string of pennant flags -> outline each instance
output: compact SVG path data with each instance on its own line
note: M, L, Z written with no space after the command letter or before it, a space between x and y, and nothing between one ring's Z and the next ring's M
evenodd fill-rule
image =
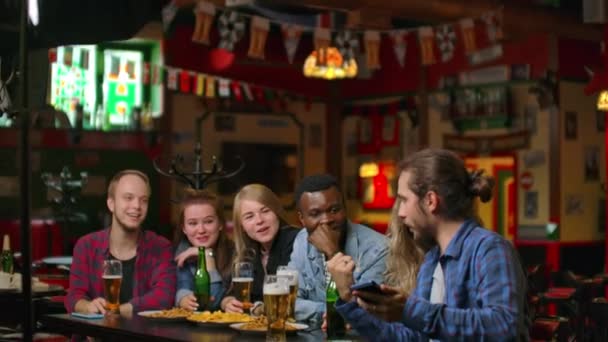
M166 66L152 63L144 63L143 70L142 80L144 84L163 85L169 90L186 94L191 94L208 99L220 98L233 99L239 102L256 102L263 105L271 105L274 101L284 110L287 104L287 99L297 99L305 101L308 108L311 104L313 99L310 97L286 91L258 85L238 80L231 79L170 66Z
M316 26L304 26L288 22L240 12L229 8L220 8L208 1L179 1L173 0L163 10L162 17L165 28L170 27L179 9L194 3L195 26L192 36L192 41L199 44L210 45L210 31L215 22L220 39L217 47L232 51L249 31L249 47L247 53L248 57L256 59L265 59L264 51L271 23L280 27L288 62L292 64L303 33L311 33L315 50L333 44L346 58L356 55L363 47L368 69L381 69L380 44L382 36L388 36L392 44L394 55L400 66L404 66L407 53L408 36L414 34L420 48L420 60L422 65L431 65L439 63L446 63L453 59L457 51L462 51L465 55L469 55L488 46L496 44L503 38L503 24L502 9L487 12L478 18L464 18L457 22L447 23L436 26L425 26L417 28L386 30L354 30L350 29L334 30L332 26L332 20L315 20ZM463 46L462 50L456 47Z

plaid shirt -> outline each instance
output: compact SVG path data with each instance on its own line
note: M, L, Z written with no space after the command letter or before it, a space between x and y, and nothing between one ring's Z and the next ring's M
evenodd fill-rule
M170 308L173 306L176 287L176 268L173 259L173 252L171 244L167 239L149 231L142 231L138 238L133 284L133 297L130 302L133 307L134 312L149 310ZM87 234L79 239L74 248L73 261L70 272L70 285L65 298L64 304L68 312L72 312L77 302L82 299L89 300L104 296L102 273L103 261L110 258L109 247L110 228Z
M478 226L474 221L466 221L450 242L444 255L440 255L439 247L432 248L426 255L418 275L416 288L413 294L409 296L403 314L402 322L396 323L385 322L370 314L353 301L346 303L339 300L336 306L338 312L363 336L372 341L425 341L431 338L446 341L505 341L528 340L528 323L525 307L526 284L522 268L516 253L511 244L496 234ZM444 304L433 304L429 302L434 270L439 261L444 269L446 295Z

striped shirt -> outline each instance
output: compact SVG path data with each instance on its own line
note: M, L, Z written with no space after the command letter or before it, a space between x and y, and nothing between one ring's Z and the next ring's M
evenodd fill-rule
M176 268L173 259L173 252L171 242L153 232L142 230L138 237L133 284L133 296L130 302L135 312L158 309L167 309L173 306L176 287ZM64 304L68 312L72 312L77 302L82 299L89 300L104 296L102 273L103 261L110 259L109 244L110 229L108 228L82 236L75 245L73 255L73 261L70 272L70 285L65 298Z

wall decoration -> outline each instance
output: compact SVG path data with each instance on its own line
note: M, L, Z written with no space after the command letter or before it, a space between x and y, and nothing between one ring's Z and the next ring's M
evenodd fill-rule
M214 126L216 131L229 132L234 132L236 127L236 119L234 115L215 115L214 118Z
M605 132L605 120L606 112L602 111L596 111L596 127L598 132Z
M524 110L524 128L531 134L536 134L537 130L537 120L538 116L539 108L536 104L527 104Z
M322 132L321 125L316 123L315 124L311 124L309 125L308 146L311 148L321 148L322 146Z
M399 143L400 122L396 115L384 115L382 118L382 141L383 145L398 145Z
M525 192L525 201L524 206L525 204L524 216L531 219L536 218L538 213L538 192L534 191L530 192Z
M583 196L582 194L568 194L566 195L565 208L565 214L574 216L575 215L584 215Z
M530 168L536 167L544 165L546 160L545 153L544 151L540 150L533 150L524 153L523 159L525 167L529 169Z
M358 131L359 142L358 140L358 152L364 154L372 154L378 152L382 146L380 134L381 126L381 116L376 112L366 116L362 116L359 122Z
M395 161L386 161L384 162L373 162L361 164L359 171L359 176L360 196L363 208L368 209L390 209L395 201L395 193L393 188L396 177L396 168Z
M577 121L577 113L575 112L570 111L565 113L565 138L568 140L575 140L577 137L578 126Z
M599 147L595 146L587 146L584 150L584 167L585 181L588 182L599 181Z

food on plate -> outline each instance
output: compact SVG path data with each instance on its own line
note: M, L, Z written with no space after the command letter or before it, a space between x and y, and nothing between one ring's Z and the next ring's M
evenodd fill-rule
M160 311L148 314L147 317L156 318L165 318L169 319L176 318L174 319L181 318L185 318L193 314L191 311L181 308L173 308L169 310L160 310Z
M214 323L242 323L251 321L252 318L248 315L243 313L228 313L217 310L219 311L212 312L208 311L204 311L199 313L194 313L188 317L188 320L197 322Z

